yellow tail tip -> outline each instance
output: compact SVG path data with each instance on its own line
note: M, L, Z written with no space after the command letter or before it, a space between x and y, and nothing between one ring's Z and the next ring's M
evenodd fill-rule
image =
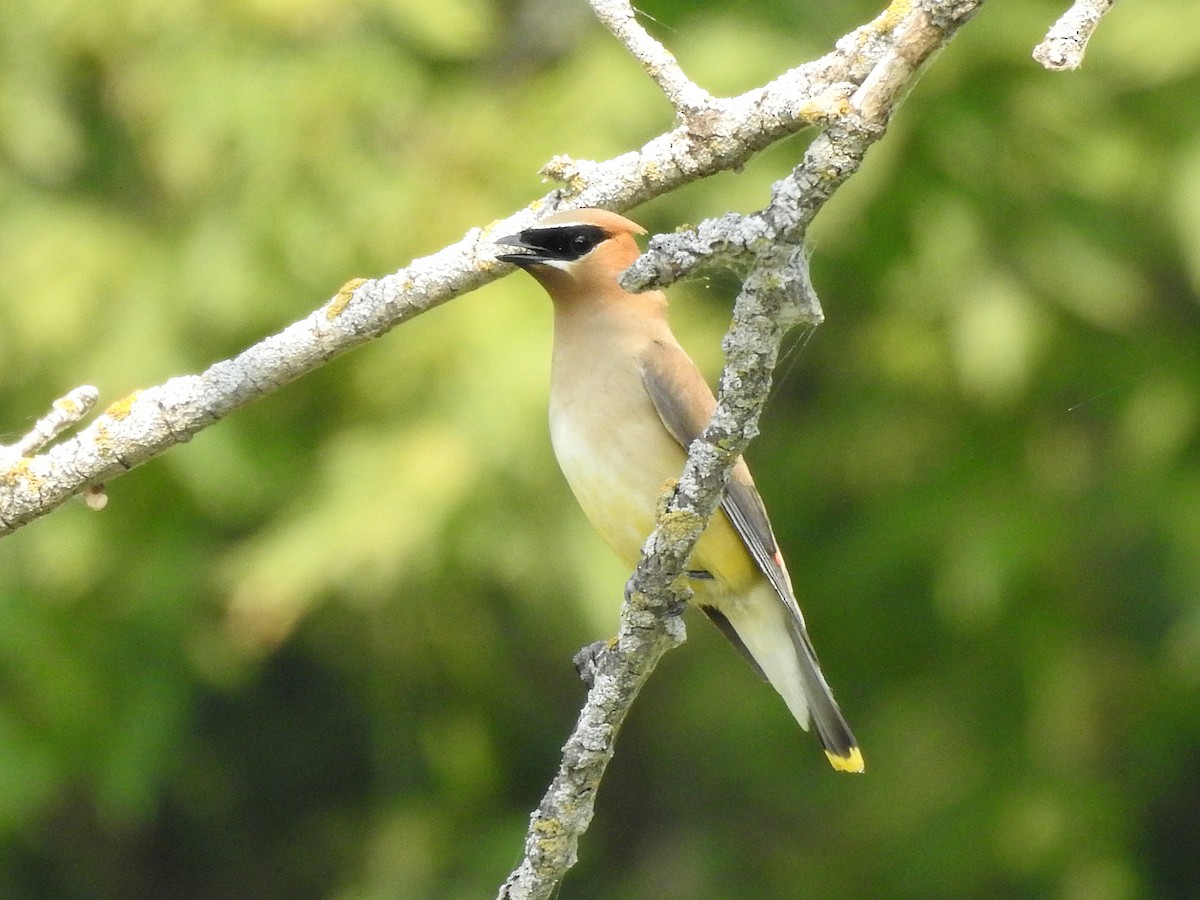
M861 752L858 747L853 747L846 755L838 755L828 750L825 751L827 757L834 769L841 772L858 773L864 772L865 765Z

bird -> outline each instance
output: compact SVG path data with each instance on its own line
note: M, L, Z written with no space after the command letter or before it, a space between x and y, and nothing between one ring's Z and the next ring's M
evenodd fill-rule
M549 215L517 234L499 238L494 243L515 249L495 256L528 272L549 293L554 313L549 412L551 443L564 477L590 522L625 565L632 570L652 529L662 490L683 472L688 447L707 425L717 404L713 392L668 325L667 299L661 291L626 292L617 278L641 254L635 236L646 230L620 214L598 209L577 209ZM687 569L694 602L778 693L804 730L813 729L835 771L863 772L863 755L823 675L768 516L745 461L739 458L733 467L721 505L695 546Z

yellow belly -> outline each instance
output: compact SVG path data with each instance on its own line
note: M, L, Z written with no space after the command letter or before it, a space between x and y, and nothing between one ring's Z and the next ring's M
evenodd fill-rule
M551 406L551 436L558 462L576 498L596 530L631 570L640 558L642 546L653 529L658 498L670 479L679 478L687 459L684 451L666 430L648 398L622 404L616 396L594 396L595 403L580 416L580 410ZM697 582L696 587L705 594L741 593L759 576L754 561L725 514L719 509L695 548L689 568L711 572L715 582Z

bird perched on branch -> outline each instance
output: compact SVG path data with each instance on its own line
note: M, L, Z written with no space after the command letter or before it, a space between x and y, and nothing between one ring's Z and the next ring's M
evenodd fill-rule
M706 426L717 404L711 390L668 326L666 297L659 291L631 294L620 287L617 278L640 254L633 236L645 230L622 216L595 208L555 214L518 234L496 241L518 251L497 256L528 271L548 291L554 306L554 340L550 400L550 427L553 447L563 473L589 520L626 565L633 568L654 525L657 500L665 484L683 472L687 448ZM697 543L688 566L696 603L781 696L804 729L812 725L834 769L861 773L863 756L823 677L768 517L744 460L733 467L722 505Z

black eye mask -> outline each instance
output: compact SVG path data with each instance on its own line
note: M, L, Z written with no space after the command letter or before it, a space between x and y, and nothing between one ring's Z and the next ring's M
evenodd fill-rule
M497 244L519 247L528 252L498 255L497 259L523 266L555 261L568 262L577 260L588 254L609 237L603 229L595 225L579 224L527 229L519 234L495 240Z

